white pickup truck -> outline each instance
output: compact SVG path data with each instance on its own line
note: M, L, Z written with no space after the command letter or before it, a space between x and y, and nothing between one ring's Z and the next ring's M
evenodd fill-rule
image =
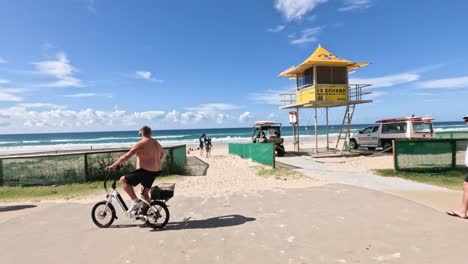
M381 146L384 150L388 150L392 148L392 140L399 139L435 138L435 134L432 123L433 118L423 117L407 117L405 118L396 118L380 120L376 121L377 124L367 127L353 134L350 139L350 149L357 149L359 146L366 147L370 150L374 150Z

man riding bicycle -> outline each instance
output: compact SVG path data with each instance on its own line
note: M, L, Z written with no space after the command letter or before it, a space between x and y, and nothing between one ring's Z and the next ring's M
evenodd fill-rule
M129 196L132 200L132 203L128 212L136 212L141 205L141 200L137 198L133 186L140 184L142 185L141 192L142 196L148 201L150 200L149 195L149 190L157 176L161 175L161 167L162 169L161 161L164 155L164 150L157 140L156 140L151 137L152 133L151 128L147 126L143 126L139 131L139 135L141 136L141 140L132 147L129 152L120 157L116 162L106 168L108 170L115 170L117 166L128 160L135 155L137 156L136 166L136 170L121 177L120 182L123 189Z

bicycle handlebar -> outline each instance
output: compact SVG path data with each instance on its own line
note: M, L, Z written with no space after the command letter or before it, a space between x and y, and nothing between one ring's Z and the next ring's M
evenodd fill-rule
M122 165L118 165L116 169L114 170L109 171L109 172L106 176L104 182L104 187L106 190L107 192L107 181L109 180L109 176L112 174L114 174L114 180L112 184L112 188L115 189L116 187L117 176L117 172L120 170L121 166Z

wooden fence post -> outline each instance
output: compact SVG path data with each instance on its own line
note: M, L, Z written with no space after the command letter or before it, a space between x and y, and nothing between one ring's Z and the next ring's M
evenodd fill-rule
M396 143L396 141L394 140L392 140L392 150L393 154L394 166L394 170L395 172L399 170L397 158L396 147L395 149Z
M456 169L456 140L452 139L450 139L452 155L451 167L452 169Z
M84 164L85 178L85 182L88 182L89 180L89 172L88 159L88 155L86 152L84 155Z
M0 186L3 186L3 163L1 158L0 161Z

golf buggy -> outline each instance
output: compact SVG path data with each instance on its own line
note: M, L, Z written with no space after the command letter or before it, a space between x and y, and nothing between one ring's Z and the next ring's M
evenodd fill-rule
M281 123L276 123L269 121L255 121L252 132L252 143L274 143L277 156L282 157L285 153L284 144L283 146L284 140L281 136Z

